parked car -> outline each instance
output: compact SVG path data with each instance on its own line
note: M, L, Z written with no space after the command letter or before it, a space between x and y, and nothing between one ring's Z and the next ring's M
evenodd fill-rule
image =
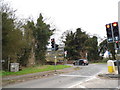
M79 59L75 61L74 60L73 65L88 65L89 63L87 59Z

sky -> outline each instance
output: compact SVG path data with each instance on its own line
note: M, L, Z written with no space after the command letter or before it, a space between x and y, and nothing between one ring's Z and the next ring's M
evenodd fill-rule
M42 13L44 18L46 22L52 25L52 27L55 27L57 31L56 30L56 34L51 38L55 38L59 43L59 38L62 34L64 32L67 30L71 30L75 31L78 28L80 28L90 34L93 35L97 34L98 36L102 38L106 37L106 33L105 26L106 24L118 21L118 3L120 0L3 0L10 3L10 5L12 8L17 10L16 12L16 16L18 16L18 18L29 18L29 17L33 18L36 23L36 20L39 16L40 13Z

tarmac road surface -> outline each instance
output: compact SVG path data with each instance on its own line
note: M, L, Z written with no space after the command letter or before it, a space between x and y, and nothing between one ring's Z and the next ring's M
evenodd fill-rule
M80 70L79 70L65 74L55 75L51 77L44 78L32 80L24 82L18 84L10 85L3 87L4 88L69 88L80 83L93 78L99 73L102 72L107 72L107 65L105 64L90 64L87 66L74 66L76 67L80 67Z

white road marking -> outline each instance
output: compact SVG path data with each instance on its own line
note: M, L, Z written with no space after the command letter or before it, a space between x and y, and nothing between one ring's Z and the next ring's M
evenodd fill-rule
M120 88L120 86L118 86L117 89L119 90Z
M81 88L87 88L85 86L81 85L80 84L84 83L93 79L98 78L95 76L101 73L102 72L100 72L96 74L92 76L91 76L85 80L83 81L81 81L76 84L69 87L67 88L78 88L76 87Z
M92 76L94 77L84 80L86 81L81 81L76 84L69 87L67 88L73 88L77 87L82 88L87 88L85 86L81 85L79 84L81 84L88 81L96 78L96 76Z
M66 75L62 74L59 76L68 77L92 77L94 76L90 76L78 75Z

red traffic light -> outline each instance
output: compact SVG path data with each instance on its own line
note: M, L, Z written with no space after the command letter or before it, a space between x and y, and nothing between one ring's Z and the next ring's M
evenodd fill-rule
M115 42L118 43L118 41Z
M116 25L117 27L117 22L115 22L111 24L115 27Z

